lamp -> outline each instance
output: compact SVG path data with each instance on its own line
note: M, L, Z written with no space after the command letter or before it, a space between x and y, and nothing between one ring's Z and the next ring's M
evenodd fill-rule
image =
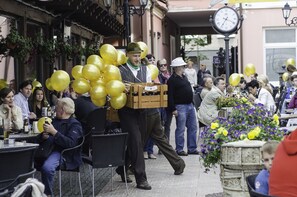
M290 16L291 11L292 9L288 3L286 3L282 9L283 17L285 19L285 23L287 26L296 25L297 23L297 17L293 17L290 22L289 24L287 21Z
M139 6L131 5L130 6L128 0L116 0L115 5L115 9L111 14L110 11L110 10L113 4L113 0L104 0L104 5L105 7L111 15L112 15L113 12L116 15L123 15L124 19L125 33L125 37L127 44L131 41L130 34L130 15L138 14L136 15L141 16L145 13L145 7L147 6L148 2L148 0L139 0Z

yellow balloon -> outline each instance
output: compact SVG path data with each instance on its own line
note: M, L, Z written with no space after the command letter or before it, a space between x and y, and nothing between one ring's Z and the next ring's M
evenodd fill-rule
M45 85L46 83L46 88L51 91L53 91L54 90L51 84L51 78L47 78L49 79L46 79Z
M254 64L250 63L246 65L244 69L244 71L245 75L249 76L255 74L256 70Z
M105 67L105 64L103 59L98 55L90 55L87 59L87 64L92 64L98 67L100 71L103 71Z
M141 54L141 59L145 58L148 52L148 46L146 45L147 44L141 41L137 42L137 43L140 47L142 51Z
M73 67L71 73L74 79L84 78L83 77L82 72L83 66L81 65L77 65Z
M109 81L106 85L106 90L107 94L111 96L111 97L115 97L120 96L121 92L122 94L125 89L125 87L124 83L118 80L113 80Z
M108 65L105 70L104 75L104 79L105 77L106 82L113 80L121 80L121 74L119 68L113 65Z
M83 77L86 79L91 80L95 80L99 79L100 75L101 75L100 72L99 68L96 66L92 64L87 64L83 67L82 71Z
M127 99L127 97L125 93L121 93L120 96L116 97L111 97L110 102L111 106L115 109L120 109L125 106Z
M118 53L114 46L113 46L109 44L105 44L101 46L99 51L101 56L103 59L105 63L110 64L116 65L117 63L117 59Z
M125 64L127 62L127 58L124 52L119 50L118 53L117 62L117 66Z
M90 91L90 94L92 98L96 100L96 99L100 99L106 97L107 95L107 93L105 87L101 85L95 85L97 86L93 86Z
M290 65L295 66L296 66L295 59L291 58L290 58L286 60L286 66Z
M8 84L6 80L2 79L0 79L0 90L6 87L8 87Z
M104 78L100 77L99 79L94 81L90 81L90 82L91 87L93 87L97 85L100 85L105 86L105 83Z
M101 107L105 105L106 101L106 97L99 99L93 99L91 96L91 101L97 106Z
M33 88L38 87L42 87L42 84L40 82L35 79L32 83Z
M44 130L43 126L45 123L46 120L49 124L50 123L52 122L52 119L47 117L43 117L39 119L37 123L37 125L39 132L43 132Z
M70 78L67 72L62 70L58 70L52 74L51 79L51 84L54 90L59 91L65 90L69 85L70 81Z
M158 67L152 64L149 64L148 67L150 69L151 75L152 80L154 80L158 77L159 73L159 71Z
M289 73L288 72L284 72L286 73L283 73L282 77L283 81L288 81L289 77Z
M230 75L229 80L230 85L234 87L238 85L240 83L240 79L241 79L239 74L235 73L234 73Z
M83 94L89 91L90 90L90 86L89 81L83 78L78 78L80 79L75 79L72 84L72 86L75 92L77 92L79 94Z

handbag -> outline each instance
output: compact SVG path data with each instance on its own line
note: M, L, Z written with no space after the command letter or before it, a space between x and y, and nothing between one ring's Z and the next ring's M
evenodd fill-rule
M48 157L52 152L54 148L54 144L53 141L49 140L45 140L41 142L38 147L35 153L35 159L39 160L43 160L43 161L47 159Z

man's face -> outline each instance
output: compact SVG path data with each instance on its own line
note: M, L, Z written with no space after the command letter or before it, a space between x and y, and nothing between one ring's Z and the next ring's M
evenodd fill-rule
M248 87L248 90L250 94L255 95L257 94L257 87L251 88L253 87Z
M141 53L127 53L127 55L131 63L135 66L140 66L141 64Z
M275 154L274 153L272 154L266 153L268 152L263 152L263 155L262 156L264 165L267 170L270 171L270 170L272 166L272 164L274 157Z
M223 93L226 87L226 85L225 80L219 80L218 84L217 85L218 89L219 88Z
M205 71L206 69L206 65L202 64L200 66L200 70Z
M211 89L213 85L213 80L210 78L206 78L205 85L205 86L207 89Z
M32 85L28 84L30 85L25 86L24 88L20 89L20 92L27 98L29 98L32 92Z

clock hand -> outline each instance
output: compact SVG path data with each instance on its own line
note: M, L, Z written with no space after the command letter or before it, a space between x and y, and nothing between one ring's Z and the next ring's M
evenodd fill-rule
M223 26L226 21L227 21L228 17L226 18L222 18L225 19L223 23L221 24L221 28Z

